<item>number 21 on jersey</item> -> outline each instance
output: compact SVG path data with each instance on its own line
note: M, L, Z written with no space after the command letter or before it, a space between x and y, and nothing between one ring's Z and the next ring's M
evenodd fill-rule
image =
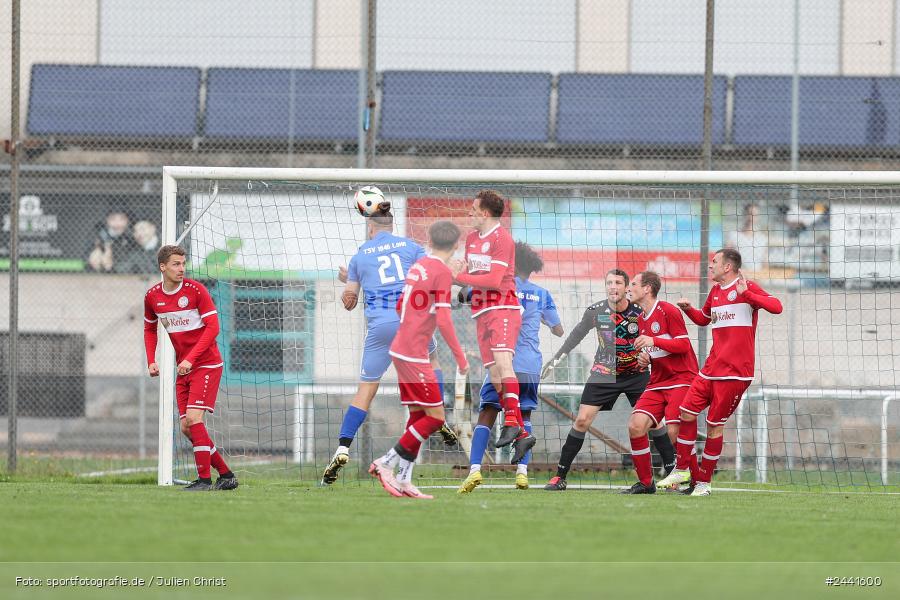
M405 277L399 255L395 252L388 255L378 256L379 266L378 272L381 284L395 283L404 279ZM392 261L396 271L396 275L387 274L392 265Z

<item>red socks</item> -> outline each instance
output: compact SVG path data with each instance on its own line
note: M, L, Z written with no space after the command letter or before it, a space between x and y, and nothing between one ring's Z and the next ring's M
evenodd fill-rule
M652 481L652 460L648 437L645 435L634 438L630 438L632 459L639 481L645 485L649 486Z
M724 435L716 438L707 438L699 469L697 480L701 482L709 483L710 482L723 447Z
M199 478L204 479L210 479L210 466L211 464L210 453L212 446L212 442L205 427L204 423L200 422L194 424L189 427L191 440Z
M676 450L677 454L676 465L676 469L681 470L688 470L690 467L694 476L693 469L691 465L696 463L696 458L695 447L697 432L697 420L689 421L681 420L676 441Z
M517 378L511 377L501 379L501 406L504 411L504 426L516 426L521 427L524 431L524 422L519 405L519 384Z
M410 417L408 421L406 430L400 438L398 442L401 447L414 457L418 455L422 443L431 435L440 429L444 422L443 420L425 415L424 411L410 411Z
M216 470L220 475L226 473L231 472L220 452L213 446L211 447L210 462L211 466L216 469Z

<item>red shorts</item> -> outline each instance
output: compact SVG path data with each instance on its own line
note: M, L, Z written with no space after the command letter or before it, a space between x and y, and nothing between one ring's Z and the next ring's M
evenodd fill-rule
M484 367L489 367L495 363L494 352L507 352L514 353L521 325L521 311L517 308L487 310L476 318L476 334L480 352Z
M185 418L187 409L201 409L213 414L220 381L223 373L223 367L219 366L215 368L195 368L185 375L176 377L175 387L177 404L180 418Z
M664 417L666 424L675 423L680 423L680 407L689 387L687 385L668 389L644 390L632 411L646 414L652 418L656 427L660 425Z
M408 405L417 405L427 407L443 406L443 400L435 373L429 362L422 363L412 362L392 357L392 361L397 372L401 404Z
M750 385L750 381L732 379L716 380L711 380L698 375L692 383L681 405L681 410L694 415L698 415L708 407L706 422L712 426L723 426L736 409L739 404L744 393Z

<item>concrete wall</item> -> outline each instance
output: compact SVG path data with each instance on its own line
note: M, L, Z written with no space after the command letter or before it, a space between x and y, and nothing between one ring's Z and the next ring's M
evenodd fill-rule
M21 332L77 332L86 334L88 345L86 367L88 376L135 376L143 372L143 299L145 291L152 285L150 279L139 276L86 274L42 274L24 273L20 276L19 297L19 327ZM8 277L0 277L0 321L5 329L8 322Z

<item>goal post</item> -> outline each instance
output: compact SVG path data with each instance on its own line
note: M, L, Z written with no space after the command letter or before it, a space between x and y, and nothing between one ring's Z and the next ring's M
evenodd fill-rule
M785 302L783 315L760 317L755 379L742 408L727 430L721 467L737 485L882 487L898 484L898 404L888 402L900 389L894 373L900 372L899 339L891 324L900 321L900 171L636 171L399 169L303 169L164 166L162 172L162 244L186 239L190 276L214 284L224 323L220 343L226 345L225 401L210 428L215 443L242 468L271 463L286 476L312 481L334 449L338 424L357 382L364 324L359 311L344 313L333 274L365 240L365 221L351 203L353 190L363 185L378 185L394 205L397 232L422 242L427 223L443 217L465 225L466 207L479 189L492 186L512 201L504 220L516 239L532 244L546 264L534 280L554 293L567 335L589 303L605 298L603 278L610 265L621 265L629 274L652 269L663 277L662 299L674 302L684 294L696 305L702 235L711 251L730 244L745 255L746 273ZM554 399L539 407L535 469L552 466L568 429L598 340L589 336L541 389ZM601 412L576 465L599 470L593 482L615 484L630 478L624 421L631 409L623 397L612 413ZM171 485L190 470L177 427L174 393L174 353L166 335L161 335L158 484ZM353 448L360 461L396 436L402 421L395 384L388 375ZM465 438L476 418L479 382L472 376L444 400ZM466 450L451 452L432 446L425 460L438 482L450 483L456 466L467 464ZM703 231L699 211L702 197L712 201L712 226ZM540 346L546 360L562 343L543 330ZM853 389L861 389L880 406L865 407ZM445 362L446 381L454 382L452 362ZM688 322L692 341L698 333Z

